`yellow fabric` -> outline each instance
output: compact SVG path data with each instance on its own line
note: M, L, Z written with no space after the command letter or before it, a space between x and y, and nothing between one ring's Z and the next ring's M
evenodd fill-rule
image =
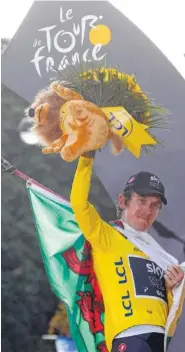
M175 315L174 316L173 320L170 325L169 329L168 334L169 337L173 337L176 329L177 327L178 322L181 314L182 312L184 302L185 298L185 285L183 288L182 294L180 298L180 301L178 303L178 307ZM173 302L171 302L170 308L171 306Z
M142 145L155 145L157 142L146 130L149 126L140 123L135 120L126 110L123 106L118 106L114 107L106 107L101 109L106 115L109 121L113 126L117 134L122 138L123 144L135 157L139 158L141 153L141 149Z
M77 222L86 239L91 243L94 267L95 272L97 276L103 297L105 308L105 339L109 351L111 351L112 341L116 335L124 330L134 326L147 324L165 327L168 313L168 307L165 301L147 296L136 296L134 291L135 287L130 266L130 257L148 258L145 254L139 250L115 229L110 225L101 219L93 205L88 202L88 196L90 188L93 159L80 157L79 163L77 169L74 179L71 194L71 203L75 216Z
M172 291L168 291L167 293L168 301L169 311L173 303L173 296L171 292Z

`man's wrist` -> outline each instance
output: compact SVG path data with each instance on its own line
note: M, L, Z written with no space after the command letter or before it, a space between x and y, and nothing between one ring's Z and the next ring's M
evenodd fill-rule
M95 149L94 151L90 151L83 154L81 155L84 157L91 158L95 158L96 153Z

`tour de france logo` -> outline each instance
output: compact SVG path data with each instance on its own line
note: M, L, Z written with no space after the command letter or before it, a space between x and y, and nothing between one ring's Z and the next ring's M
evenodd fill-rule
M32 45L34 50L33 57L30 61L34 66L38 75L41 77L51 71L59 71L64 70L68 66L83 63L97 62L104 59L107 55L106 46L110 43L112 35L111 30L108 25L103 23L104 19L102 15L98 15L88 14L81 17L80 20L76 20L73 13L73 10L70 8L64 11L61 5L60 7L59 16L59 20L57 24L55 23L51 25L40 28L37 31L37 35Z

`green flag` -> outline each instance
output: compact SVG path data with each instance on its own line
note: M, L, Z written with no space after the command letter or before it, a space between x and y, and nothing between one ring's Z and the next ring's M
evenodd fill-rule
M70 327L71 334L76 344L78 351L83 352L94 352L96 351L107 352L104 337L104 309L101 292L93 269L90 244L86 241L75 220L73 212L70 205L66 200L49 190L32 183L28 183L27 188L34 216L34 220L43 261L50 284L55 294L65 303Z

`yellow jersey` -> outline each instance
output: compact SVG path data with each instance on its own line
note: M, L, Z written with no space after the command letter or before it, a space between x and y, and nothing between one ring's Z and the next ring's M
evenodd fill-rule
M108 351L111 351L112 341L116 335L129 328L140 325L151 325L160 326L165 328L168 312L168 301L162 269L152 261L141 251L137 248L112 226L106 222L102 220L100 216L92 204L88 202L92 171L93 159L84 157L80 157L73 183L71 194L71 205L73 209L75 218L85 238L91 243L94 268L102 294L105 308L105 320L104 324L105 330L105 340L107 345Z

